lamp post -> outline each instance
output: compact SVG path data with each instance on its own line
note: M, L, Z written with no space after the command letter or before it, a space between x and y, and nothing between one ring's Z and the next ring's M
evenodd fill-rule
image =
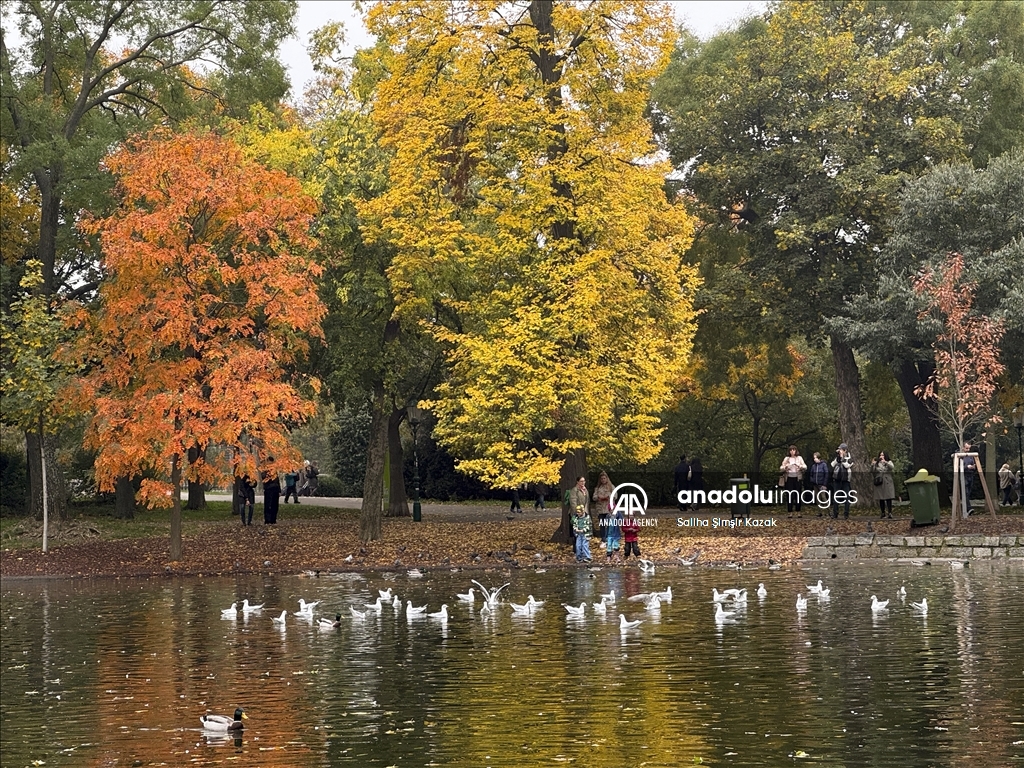
M415 406L409 406L407 409L409 421L413 435L414 459L414 475L413 480L414 488L413 511L413 522L419 522L422 520L422 513L420 495L420 478L418 462L418 428L421 422L424 414L423 410Z
M1022 431L1024 431L1024 407L1019 402L1013 410L1013 422L1017 432L1018 440L1018 478L1024 478L1024 450L1022 450ZM1024 488L1018 487L1018 503L1023 503L1021 493L1024 492Z

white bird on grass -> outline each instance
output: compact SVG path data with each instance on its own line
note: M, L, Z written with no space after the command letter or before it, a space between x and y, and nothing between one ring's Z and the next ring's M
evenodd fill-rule
M624 615L624 614L619 613L620 623L620 631L627 631L636 628L643 622L640 620L628 621Z
M222 618L237 618L237 603L232 603L230 607L221 611Z
M248 599L244 599L242 609L243 614L247 614L251 613L260 612L264 606L264 604L256 605L250 605Z
M759 583L757 593L758 599L762 600L766 598L768 593L763 583Z
M801 594L798 594L796 602L796 607L797 611L806 611L807 607L808 600Z
M821 592L824 587L823 586L822 580L818 579L817 585L808 585L807 587L809 594L817 594Z
M474 588L470 586L468 593L457 593L456 597L459 601L464 602L471 603L471 604L475 602L475 595Z
M443 621L447 621L448 615L447 605L443 604L440 611L427 614L429 618Z
M608 593L599 595L602 599L607 601L608 603L613 604L616 602L616 594L614 590L612 590Z
M920 603L915 602L911 602L911 606L915 609L923 614L927 614L928 608L927 599L924 597Z
M421 616L425 614L427 610L427 604L419 607L414 607L410 599L406 606L406 615L410 617L417 616Z
M283 610L279 617L272 617L272 620L275 625L278 625L283 627L286 623L287 611Z
M485 601L493 607L498 604L498 597L501 591L510 585L510 583L506 583L495 590L492 591L482 585L482 584L475 579L471 581L481 589Z
M606 599L602 598L601 602L597 603L592 603L593 609L596 614L600 614L604 615L607 611Z
M889 600L879 601L875 595L871 595L871 608L873 612L878 612L884 610L886 610L889 602Z
M569 617L580 618L585 617L585 603L581 603L578 608L564 603L563 606L566 610Z
M725 611L723 607L722 603L716 603L715 618L716 622L721 622L733 616L735 612L731 611Z

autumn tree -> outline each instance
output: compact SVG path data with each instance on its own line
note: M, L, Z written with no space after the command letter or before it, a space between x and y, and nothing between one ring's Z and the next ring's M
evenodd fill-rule
M387 275L395 292L397 317L417 319L446 349L446 377L428 404L438 419L433 435L459 458L458 468L499 488L537 481L568 483L584 470L585 458L650 460L660 449L660 413L672 400L687 363L693 329L692 294L696 279L679 259L693 231L690 216L662 189L668 166L651 158L656 147L644 114L650 84L665 65L675 36L671 9L664 3L534 2L451 4L420 2L374 4L367 16L368 28L381 39L384 76L377 87L372 115L384 146L393 152L386 192L360 207L370 239L390 242L396 253Z
M308 255L314 243L308 233L315 207L296 180L247 160L233 143L210 134L172 136L156 134L117 152L106 161L119 183L120 207L112 216L90 221L85 229L100 236L106 277L100 287L98 310L76 315L87 331L77 350L84 369L75 394L94 405L86 443L98 451L95 470L99 486L109 490L117 477L146 473L139 495L149 506L172 506L171 560L181 557L181 479L207 483L297 464L301 458L289 445L288 430L314 412L310 397L318 382L297 378L290 370L308 348L308 337L320 338L323 312L314 280L320 269ZM199 448L196 460L188 465L186 458L192 448ZM208 455L206 447L227 448Z

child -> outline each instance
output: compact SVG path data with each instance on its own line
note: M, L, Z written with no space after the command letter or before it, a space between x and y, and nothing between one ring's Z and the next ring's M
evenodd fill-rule
M621 537L621 526L623 518L620 513L615 515L610 515L606 523L606 539L607 559L617 561L620 547Z
M589 538L592 532L592 525L590 517L585 507L578 504L572 521L573 525L573 531L575 535L575 554L577 562L591 562L591 554L589 544Z
M641 556L641 552L638 544L639 524L631 512L627 512L622 522L621 528L625 546L623 560L628 560L631 550L639 560Z

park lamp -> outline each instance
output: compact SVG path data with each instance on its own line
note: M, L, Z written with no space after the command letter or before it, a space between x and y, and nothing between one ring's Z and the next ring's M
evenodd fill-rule
M422 512L420 496L420 478L418 462L418 427L422 423L425 411L415 405L410 405L407 409L407 413L413 436L414 460L414 475L413 479L414 489L413 512L413 522L419 522L422 520Z

